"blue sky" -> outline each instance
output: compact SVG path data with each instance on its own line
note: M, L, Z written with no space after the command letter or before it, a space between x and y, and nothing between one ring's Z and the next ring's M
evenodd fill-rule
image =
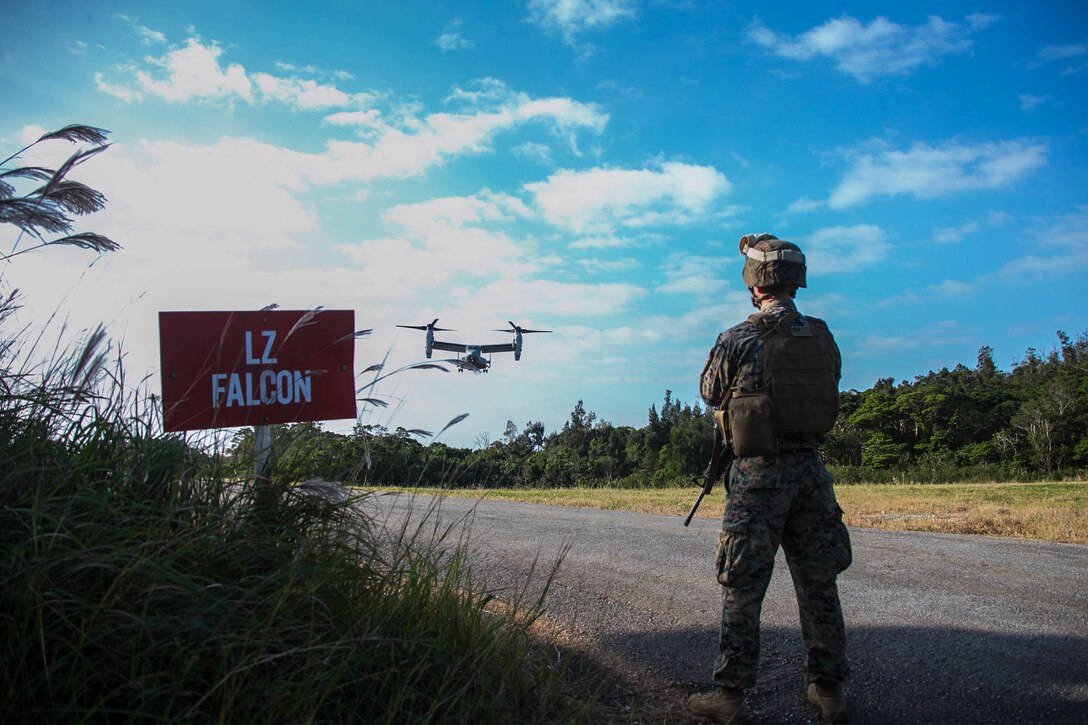
M105 191L110 206L80 226L113 236L125 250L97 260L76 249L21 256L3 270L3 284L23 290L27 324L60 309L72 330L105 320L125 353L130 375L156 374L158 309L355 308L358 325L376 330L356 348L359 369L387 356L390 366L422 359L422 334L393 327L439 318L455 341L503 343L506 320L556 333L527 338L523 360L498 355L489 375L419 372L395 376L379 392L393 405L364 415L367 422L436 429L461 412L471 416L443 437L462 446L500 437L508 419L559 428L579 398L606 421L638 426L668 387L684 402L697 400L696 376L717 333L750 313L736 241L744 233L769 231L800 244L809 257L809 288L798 295L801 310L828 319L844 352L844 388L869 388L879 376L906 379L944 365L971 364L983 344L1006 369L1027 347L1052 348L1058 328L1076 334L1088 328L1088 199L1085 170L1088 160L1088 13L1077 3L762 3L649 0L529 0L513 2L234 3L24 3L7 10L0 64L0 144L11 152L46 130L78 121L110 129L115 146L80 169L77 178Z

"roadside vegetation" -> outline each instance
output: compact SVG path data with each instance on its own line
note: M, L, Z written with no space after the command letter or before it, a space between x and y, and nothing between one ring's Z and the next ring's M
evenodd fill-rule
M530 633L542 610L542 599L507 593L501 603L474 581L466 563L462 530L439 528L433 517L389 531L366 516L361 497L333 501L291 485L291 468L273 471L272 480L254 485L252 455L237 449L228 458L212 437L196 439L160 433L155 400L127 383L103 329L92 330L65 346L42 348L43 333L15 326L17 262L5 267L1 282L10 289L0 300L0 650L0 722L156 721L266 723L299 722L565 722L586 719L586 706L571 698L562 670ZM74 125L38 140L92 144L56 168L8 167L19 155L0 163L0 229L15 229L9 259L42 247L74 246L102 253L118 249L116 242L92 233L72 233L73 217L99 210L106 200L97 192L68 178L73 169L105 148L105 131Z
M961 534L981 534L1083 544L1088 544L1088 483L982 483L978 484L893 484L836 486L836 495L846 515L846 523L851 526ZM554 505L685 516L697 494L697 488L631 489L601 488L519 489L460 489L412 487L393 489L402 493L514 501ZM702 503L697 518L721 518L723 492L719 488Z

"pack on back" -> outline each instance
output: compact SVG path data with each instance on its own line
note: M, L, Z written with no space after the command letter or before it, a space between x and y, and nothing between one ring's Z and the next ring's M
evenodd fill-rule
M822 320L793 313L776 321L769 316L758 313L748 318L761 332L763 340L763 389L768 391L773 402L775 426L778 440L819 441L833 428L838 411L838 388L841 360L839 351L828 327Z

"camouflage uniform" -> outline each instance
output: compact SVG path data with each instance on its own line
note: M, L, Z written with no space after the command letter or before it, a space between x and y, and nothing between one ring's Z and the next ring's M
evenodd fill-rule
M835 577L852 563L849 536L833 492L832 479L816 450L817 440L781 441L779 456L736 458L727 475L727 498L717 556L718 578L724 589L719 655L714 666L714 681L721 687L746 689L755 684L758 661L760 612L779 544L784 549L797 596L806 657L805 669L809 682L841 683L847 675L844 626ZM708 406L719 406L726 391L735 384L747 391L762 386L762 342L754 326L746 321L722 333L711 351L701 377L701 394ZM792 300L777 300L762 311L779 319L795 310Z

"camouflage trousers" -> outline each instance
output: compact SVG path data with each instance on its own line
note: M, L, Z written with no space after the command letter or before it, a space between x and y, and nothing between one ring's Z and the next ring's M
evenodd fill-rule
M728 491L717 555L718 579L724 588L719 654L714 667L714 681L721 687L748 688L755 684L759 654L759 623L762 604L772 573L776 552L781 544L785 553L797 597L805 654L805 671L809 681L842 682L846 677L845 630L835 577L850 565L852 558L849 536L833 491L832 478L816 452L782 453L777 459L754 457L735 459L728 475Z

